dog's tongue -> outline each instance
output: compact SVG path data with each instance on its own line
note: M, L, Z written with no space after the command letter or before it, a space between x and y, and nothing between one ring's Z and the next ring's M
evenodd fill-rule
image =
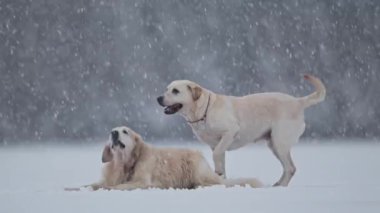
M166 115L167 114L173 114L180 110L182 108L182 104L178 103L176 104L174 104L170 106L165 107L164 111Z
M168 106L164 108L164 113L167 114L173 114L174 112L173 113L173 108L170 106Z

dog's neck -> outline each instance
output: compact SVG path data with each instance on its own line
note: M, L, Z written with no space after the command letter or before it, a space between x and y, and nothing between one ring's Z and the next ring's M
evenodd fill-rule
M115 185L124 183L130 181L134 173L137 160L132 159L125 163L124 163L116 161L113 162L113 176L114 176L112 185Z
M195 101L193 105L187 112L182 114L182 116L186 119L189 124L196 124L202 122L206 122L208 111L210 107L212 100L212 93L208 91L204 91L197 101Z
M139 161L143 151L144 147L146 147L146 146L143 141L136 141L136 144L133 150L132 151L128 161L126 162L128 163L124 163L123 168L124 174L126 175L125 179L127 180L125 181L130 181L132 178L135 172L136 166Z

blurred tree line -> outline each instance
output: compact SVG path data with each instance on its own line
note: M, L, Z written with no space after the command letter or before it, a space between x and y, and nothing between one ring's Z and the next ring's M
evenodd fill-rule
M187 140L192 138L191 130L180 116L166 116L156 102L156 97L162 93L170 81L177 79L187 79L195 81L216 92L234 95L243 95L254 92L279 91L302 97L314 89L301 79L303 73L311 73L321 78L327 88L327 98L325 102L306 111L307 130L305 136L316 138L338 138L343 137L372 139L380 137L380 88L379 84L380 60L380 1L330 0L301 1L285 0L256 1L240 0L235 1L225 0L169 0L165 1L143 0L139 1L127 0L1 0L0 8L0 142L65 140L64 141L105 138L112 127L127 124L151 140L167 138Z

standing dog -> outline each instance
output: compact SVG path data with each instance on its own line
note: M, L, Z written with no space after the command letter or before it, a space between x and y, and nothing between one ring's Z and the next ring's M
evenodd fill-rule
M324 85L319 79L310 75L306 75L303 77L315 86L316 92L304 97L297 98L283 93L261 93L253 94L241 97L227 96L214 93L193 82L186 80L178 80L170 83L164 95L157 98L158 103L165 108L165 114L173 114L179 112L187 121L192 128L198 139L208 144L213 151L213 157L216 173L225 176L225 151L237 149L249 143L253 143L259 140L264 139L268 141L269 147L281 163L283 168L283 173L281 177L274 185L287 186L295 173L296 169L292 160L290 152L291 147L298 142L299 138L303 133L305 128L304 117L304 110L308 107L324 100L326 92Z
M187 149L161 148L156 148L144 143L140 135L127 127L117 127L112 130L109 143L104 148L102 156L102 161L105 165L103 172L103 177L100 182L86 186L96 190L100 188L109 189L126 190L155 188L166 189L170 188L185 189L192 189L200 186L223 185L230 186L239 185L243 186L248 184L252 187L259 187L263 185L256 179L234 179L227 180L223 179L214 173L203 156L200 152ZM78 188L68 188L65 190L81 190Z

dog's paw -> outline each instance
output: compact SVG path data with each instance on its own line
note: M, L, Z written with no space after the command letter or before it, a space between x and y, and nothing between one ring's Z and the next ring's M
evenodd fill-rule
M225 173L217 171L215 171L216 174L222 178L225 179L226 177Z
M100 189L109 191L112 190L117 189L113 186L103 186L98 189Z
M271 186L275 187L279 187L279 186L283 187L287 187L287 185L279 182L277 182Z

